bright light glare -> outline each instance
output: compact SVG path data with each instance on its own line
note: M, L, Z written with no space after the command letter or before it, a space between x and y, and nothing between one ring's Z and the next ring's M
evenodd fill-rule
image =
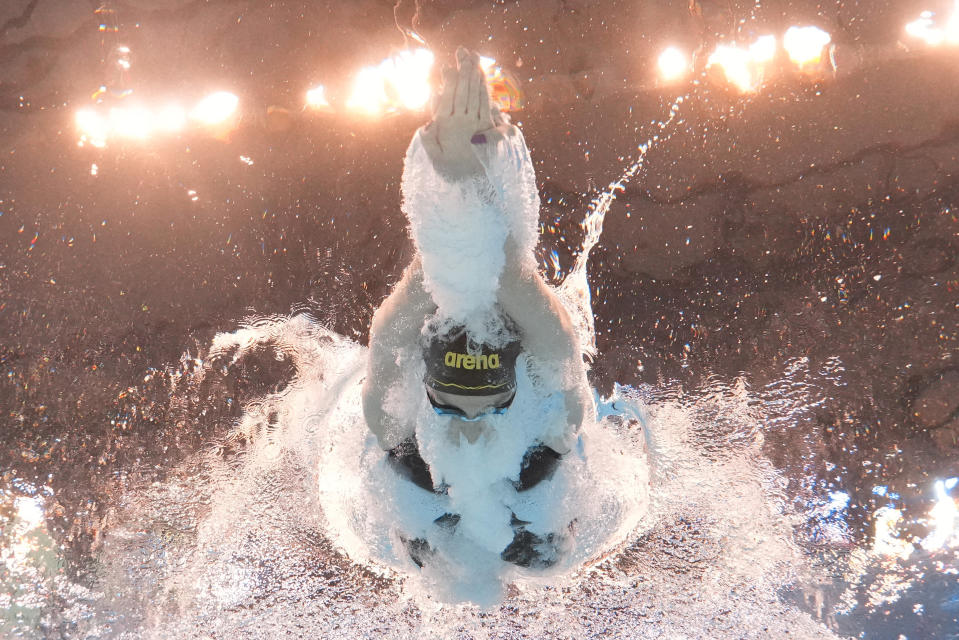
M106 119L102 115L91 109L84 109L77 112L76 117L76 122L80 135L80 143L88 142L95 147L104 147L109 133L109 125Z
M748 51L735 46L725 45L719 45L709 58L706 66L710 67L715 65L721 67L727 80L743 92L749 92L755 90L759 82L759 74Z
M905 28L907 34L912 37L923 41L930 46L939 46L943 44L948 44L952 45L959 44L959 1L952 15L947 21L945 27L938 27L934 20L934 13L930 11L923 11L918 19L907 24Z
M783 45L791 61L801 67L818 64L822 58L823 50L831 41L831 35L820 28L813 26L798 27L792 26L786 32L783 39Z
M80 136L79 145L90 144L99 148L105 147L110 138L124 138L132 140L145 140L157 133L172 134L182 131L186 127L187 121L186 111L174 102L155 110L141 106L126 104L110 108L108 112L95 108L82 109L76 112L76 124ZM192 115L206 122L217 123L216 110L229 106L225 100L222 103L198 107ZM226 93L235 100L235 96Z
M929 11L924 11L917 20L909 23L905 26L906 33L912 37L923 40L928 44L932 46L938 46L944 41L944 35L941 29L936 28L933 19L933 12Z
M317 109L328 108L330 105L325 95L325 88L323 85L319 85L308 90L306 94L306 103L310 108Z
M109 138L118 137L139 140L144 140L157 130L172 132L181 129L185 119L181 108L168 107L156 114L141 106L112 107L106 115L91 109L84 109L77 112L76 119L81 144L88 143L97 147L104 147Z
M378 68L372 67L367 67L360 70L355 79L352 93L347 103L348 108L374 115L382 112L387 102L387 98L384 79L381 75Z
M376 67L368 67L361 70L357 75L351 96L347 103L348 108L373 115L402 108L413 110L421 109L428 103L431 93L429 75L434 59L433 53L426 49L421 48L414 50L405 50L384 60Z
M669 82L679 80L685 76L689 70L690 66L689 61L685 53L675 47L667 47L660 55L658 59L658 68L663 79Z
M15 536L13 544L9 545L7 559L12 559L15 565L24 563L27 559L28 555L36 549L36 538L30 535L43 524L44 518L42 503L39 499L35 498L20 497L15 499L14 504L16 511L16 515L11 532Z
M766 66L775 59L778 47L776 37L768 34L758 38L746 48L733 45L718 45L707 61L707 67L716 66L721 67L727 80L743 92L755 91L762 80Z
M109 116L109 122L111 133L121 137L136 139L145 139L151 134L153 127L151 115L147 110L141 107L122 108L118 107L110 109Z
M959 484L955 477L944 480L937 480L934 485L936 500L925 522L931 527L931 532L919 542L923 549L930 552L959 547L959 504L948 492ZM898 537L897 529L902 517L902 511L891 507L882 507L874 513L875 535L872 552L881 555L906 559L916 550L914 545Z
M191 117L207 125L215 125L224 123L227 120L236 112L239 102L238 97L231 93L223 91L211 94L200 101L191 113Z
M875 536L872 549L874 553L879 555L904 559L908 558L915 549L914 545L898 538L897 533L898 525L902 518L902 511L889 507L882 507L874 513L875 529Z
M384 62L388 80L398 93L400 102L408 109L415 110L422 108L428 103L431 93L431 87L429 83L429 76L434 60L434 55L429 50L421 48L413 51L403 51L398 55Z
M749 48L749 54L751 59L757 63L766 63L770 62L775 58L777 50L777 41L775 36L771 35L766 35L758 38Z
M17 516L26 528L31 529L37 527L43 522L44 514L41 501L37 499L21 497L15 499L15 505L17 512Z
M959 546L959 510L954 499L947 493L947 484L940 480L935 483L936 502L929 515L929 521L933 528L932 532L922 540L921 544L924 549L932 551L948 547Z
M156 113L156 120L157 128L165 132L174 133L182 130L185 126L187 121L185 110L179 106L170 104L164 107Z

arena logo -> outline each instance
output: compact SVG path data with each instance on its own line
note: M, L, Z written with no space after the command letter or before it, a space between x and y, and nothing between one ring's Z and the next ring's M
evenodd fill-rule
M485 354L476 356L449 351L445 355L444 362L447 367L461 369L476 370L497 369L501 366L499 353L495 353L487 355Z

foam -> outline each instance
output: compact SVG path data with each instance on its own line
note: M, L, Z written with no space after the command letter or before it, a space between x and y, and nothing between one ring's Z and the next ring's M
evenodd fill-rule
M586 422L576 449L564 458L553 477L528 491L518 494L510 481L518 479L523 457L531 444L545 439L567 419L562 395L539 392L530 377L525 355L517 363L517 397L507 414L487 417L489 429L473 443L449 435L457 419L434 414L417 382L422 372L413 370L388 398L394 410L416 415L421 453L431 468L435 482L450 485L447 496L427 492L395 473L366 427L360 408L361 376L367 350L332 333L303 315L261 329L260 340L285 344L296 364L297 378L286 392L250 405L240 427L272 413L279 423L271 437L315 474L311 482L327 526L325 534L354 561L398 572L441 601L469 601L490 605L502 598L506 584L527 575L561 575L577 569L589 558L623 542L646 513L648 477L643 441L619 437L609 414ZM539 535L560 534L563 554L550 570L520 570L500 559L500 553L513 540L512 516L528 522L527 530ZM215 338L216 352L238 358L260 344L247 328ZM416 570L402 539L424 538L436 553L423 571ZM454 536L436 525L433 521L448 512L461 516ZM253 452L247 468L258 468L263 455ZM261 441L255 450L268 447Z
M469 180L451 182L435 171L418 132L413 138L406 155L402 181L403 211L409 220L412 239L422 260L425 288L437 305L440 314L465 327L480 341L486 342L490 332L490 317L493 312L500 280L507 262L507 241L511 269L535 270L534 254L537 238L539 200L531 161L522 135L517 129L514 135L488 145L473 145L486 171L486 176Z
M509 491L503 477L515 472L521 442L545 427L536 420L553 399L525 397L499 426L517 429L469 446L436 439L424 453L462 489L445 496L429 493L394 473L366 428L358 405L367 349L304 316L259 319L235 332L216 336L213 356L238 359L269 346L294 364L295 378L285 389L248 402L234 431L248 435L245 454L229 458L212 449L172 469L164 482L131 488L111 516L97 560L99 581L95 593L65 594L77 636L131 638L257 637L320 635L331 638L586 637L832 638L832 633L777 595L809 564L791 540L793 524L782 498L781 478L763 456L756 397L745 390L676 399L662 396L647 407L650 392L619 387L585 426L581 438L552 479L521 495ZM560 563L549 570L521 569L499 560L503 506L529 522L536 533L570 531ZM421 570L413 563L401 538L426 538L438 551ZM441 436L443 427L419 393L407 397L408 405L433 422L425 426ZM455 509L465 526L447 536L432 521ZM729 444L716 448L715 415L722 415ZM531 384L524 372L517 384ZM492 489L474 502L484 486Z
M512 636L563 638L592 636L758 638L791 634L806 638L830 638L825 629L775 596L802 563L778 497L777 476L761 455L762 441L746 440L720 457L698 440L697 408L668 400L646 407L637 391L620 388L605 401L553 478L520 495L510 491L503 477L516 472L522 441L536 436L543 399L525 398L498 426L517 430L468 445L444 441L440 417L430 415L420 393L407 399L428 417L431 443L423 452L459 490L444 496L427 492L395 474L365 427L358 404L366 349L302 316L260 322L215 340L222 354L242 359L247 352L278 343L296 367L295 381L283 392L269 393L248 404L238 430L275 415L275 430L253 438L248 452L236 462L211 455L187 462L167 480L129 495L98 557L103 568L104 617L90 617L84 628L104 619L117 637L194 637L208 633L237 638L321 630L324 637L434 638ZM520 569L499 559L505 508L531 522L534 533L570 531L560 564L548 570ZM711 406L750 433L756 419L748 397L707 399ZM427 538L437 552L421 570L412 561L401 538ZM451 536L432 522L452 510L461 513L463 526ZM150 532L172 526L187 533L158 544ZM517 382L527 391L530 382L523 373Z

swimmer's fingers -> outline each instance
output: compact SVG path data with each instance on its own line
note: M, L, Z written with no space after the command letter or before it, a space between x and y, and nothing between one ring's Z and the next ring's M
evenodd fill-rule
M494 122L491 110L489 90L486 80L485 74L479 64L477 55L477 68L479 84L478 91L478 103L477 116L481 129L494 126Z
M442 73L443 83L433 116L434 120L438 118L448 117L453 113L454 97L456 93L456 87L458 76L456 70L451 67L445 66Z
M458 69L458 76L456 81L455 94L453 105L453 113L456 115L462 115L467 113L469 102L469 93L472 70L470 63L470 54L464 47L458 47L456 54Z
M482 93L485 82L485 79L479 63L479 55L474 52L469 55L468 63L470 67L469 80L469 98L466 113L468 117L478 120L480 114ZM477 129L484 128L480 125Z

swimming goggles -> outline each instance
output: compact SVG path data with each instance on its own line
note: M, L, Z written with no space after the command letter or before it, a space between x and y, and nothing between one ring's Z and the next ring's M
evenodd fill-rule
M491 406L475 416L471 418L461 409L455 406L442 404L436 401L432 394L427 391L427 396L434 411L437 415L454 417L466 422L476 422L490 415L500 415L505 414L515 398L515 393L506 401L498 405Z

